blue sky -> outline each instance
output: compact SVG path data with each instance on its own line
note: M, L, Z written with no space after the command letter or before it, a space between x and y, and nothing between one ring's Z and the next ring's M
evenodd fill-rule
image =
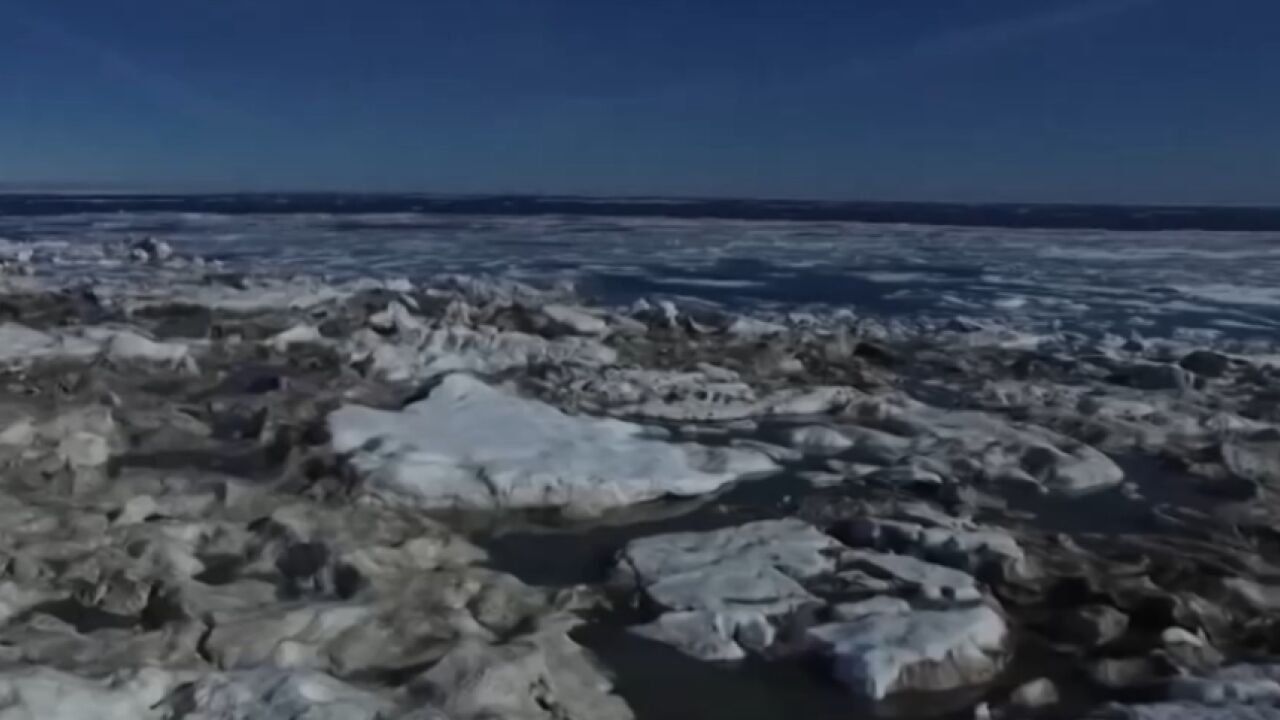
M1280 3L1275 0L381 0L362 2L320 0L0 0L0 185L63 184L162 190L319 189L799 197L861 199L1280 204Z

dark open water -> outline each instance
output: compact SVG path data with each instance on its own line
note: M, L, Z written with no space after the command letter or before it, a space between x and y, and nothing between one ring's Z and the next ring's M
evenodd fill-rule
M138 195L0 194L0 215L40 216L93 212L173 212L239 214L340 214L409 213L528 216L549 215L584 216L704 218L766 220L839 221L1018 228L1081 228L1125 230L1177 230L1280 231L1280 208L1240 207L1185 207L1037 204L983 204L883 202L835 202L735 199L591 198L544 196L445 196L402 194L306 194Z

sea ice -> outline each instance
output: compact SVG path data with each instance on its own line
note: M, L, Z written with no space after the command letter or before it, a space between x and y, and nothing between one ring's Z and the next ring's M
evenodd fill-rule
M855 693L872 700L881 700L894 693L906 691L945 691L988 682L998 674L1007 660L1009 636L1008 627L999 613L984 604L975 607L944 610L920 610L899 614L874 614L851 622L830 624L809 629L808 637L816 649L832 658L834 677Z
M772 470L776 466L761 453L743 449L671 444L646 437L645 427L617 420L568 415L551 406L494 388L469 375L454 373L441 380L427 398L396 412L347 405L328 416L334 450L349 455L353 467L367 480L369 491L425 507L504 508L557 507L578 513L591 513L671 495L690 496L711 492L746 474Z

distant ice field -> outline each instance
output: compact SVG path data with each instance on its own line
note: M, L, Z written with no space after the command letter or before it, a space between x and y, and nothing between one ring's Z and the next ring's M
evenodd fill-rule
M40 272L72 278L149 272L147 268L108 258L103 245L127 243L151 236L169 242L179 253L219 259L228 271L255 273L424 278L450 273L485 274L545 284L570 279L588 296L605 303L626 304L643 297L691 298L732 308L778 311L843 308L874 316L996 317L1013 322L1130 330L1146 335L1188 331L1274 339L1280 327L1280 232L1126 231L962 227L834 222L550 216L529 217L437 215L419 213L349 214L220 214L163 212L101 212L29 216L0 215L0 259L30 252Z

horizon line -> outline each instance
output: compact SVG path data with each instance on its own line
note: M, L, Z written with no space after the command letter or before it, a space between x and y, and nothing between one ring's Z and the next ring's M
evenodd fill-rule
M326 188L303 189L289 188L227 190L202 188L167 190L144 186L103 185L54 182L0 182L0 196L95 197L107 196L130 197L187 197L192 198L226 196L248 197L257 196L323 196L405 197L416 196L437 199L505 198L591 201L695 203L703 202L766 203L824 205L891 205L997 207L1073 207L1200 210L1221 209L1280 211L1280 203L1232 202L1130 201L1042 200L969 200L846 198L842 199L786 196L667 194L605 194L570 192L505 191L444 191L415 189L369 190Z

